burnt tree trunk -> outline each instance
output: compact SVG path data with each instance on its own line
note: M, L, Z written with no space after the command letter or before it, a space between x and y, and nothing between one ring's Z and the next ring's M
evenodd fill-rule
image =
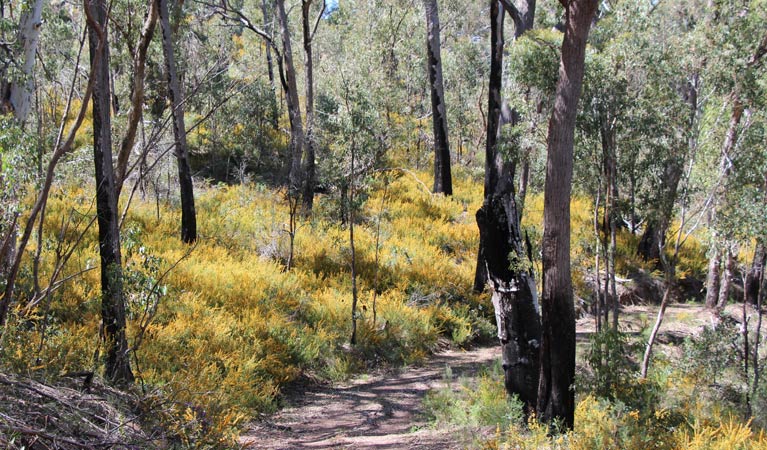
M107 349L105 377L113 382L120 384L132 383L134 379L129 363L129 348L127 343L125 307L115 186L115 180L112 163L111 138L111 123L109 69L109 47L107 41L107 8L104 0L92 0L87 4L94 23L89 22L88 34L91 64L100 59L94 76L93 97L93 123L97 216L101 270L102 321L103 331L102 335Z
M591 22L597 9L597 0L562 0L566 10L566 20L554 109L549 123L547 164L544 200L544 232L542 244L543 265L542 334L540 373L537 406L538 415L543 421L561 420L564 426L571 429L574 423L575 402L573 386L575 375L575 322L570 264L570 206L575 122L584 73L586 44Z
M486 138L484 196L485 202L493 195L505 196L514 194L513 185L515 166L498 152L498 140L500 136L500 128L505 120L515 126L520 116L507 108L503 115L504 105L502 99L503 55L504 41L504 11L511 16L515 25L515 40L521 36L533 26L536 5L535 0L524 0L512 5L506 0L490 0L491 30L491 65L489 77L488 110L486 125ZM481 240L478 252L473 290L482 293L488 281L484 256L485 250ZM517 218L514 224L518 227L522 209L514 202ZM512 204L507 201L502 204ZM502 189L497 188L502 185Z
M536 405L539 369L540 323L536 287L532 272L531 257L524 250L514 187L514 165L499 154L497 146L500 126L504 120L513 120L516 115L504 107L501 99L503 52L504 38L503 34L504 12L498 0L492 0L490 13L491 19L491 66L488 108L485 186L485 200L476 217L480 232L480 248L475 288L483 288L488 281L492 290L492 298L502 350L505 385L507 392L518 396L532 412ZM528 9L530 20L534 11Z
M427 60L431 97L435 157L434 162L434 181L433 192L452 196L452 184L446 108L444 95L440 43L440 27L437 0L425 0L427 31Z
M167 0L157 0L162 36L162 43L165 62L166 75L168 83L168 95L172 106L173 124L175 143L174 147L177 160L182 213L181 228L181 240L186 243L191 243L197 240L195 201L194 202L194 190L189 159L184 118L183 93L177 74L177 69L175 61Z
M541 333L536 287L530 268L532 264L523 247L513 191L513 185L509 185L509 195L494 196L487 200L477 213L476 218L479 226L481 243L485 249L484 254L488 280L492 290L492 302L494 307L498 330L498 336L501 343L506 390L511 395L515 393L530 411L534 410L537 397L540 343Z

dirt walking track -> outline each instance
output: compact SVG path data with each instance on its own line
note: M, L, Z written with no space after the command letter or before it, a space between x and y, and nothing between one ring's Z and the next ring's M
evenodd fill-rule
M467 351L450 350L434 355L419 366L405 368L398 372L363 376L347 383L330 386L314 386L306 388L302 395L291 395L286 408L264 421L253 424L243 435L240 442L244 448L253 449L435 449L457 449L466 447L465 437L449 430L428 429L428 420L422 413L422 400L429 390L443 386L446 366L450 367L454 378L474 375L500 356L500 347L483 347Z

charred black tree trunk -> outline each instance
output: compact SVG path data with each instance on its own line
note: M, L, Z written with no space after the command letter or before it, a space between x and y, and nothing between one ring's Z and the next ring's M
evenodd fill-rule
M541 362L537 406L539 417L545 421L560 420L566 428L572 429L574 423L575 399L573 387L575 375L575 326L570 257L570 207L575 121L584 73L586 43L591 23L597 8L597 0L561 0L566 10L566 20L554 109L549 123L548 136L548 150L544 204L544 232L542 245L543 265L542 325Z
M515 165L498 152L498 141L500 134L500 128L505 123L516 124L519 120L518 113L504 106L502 99L503 56L504 40L504 11L512 17L515 27L515 39L518 38L533 26L536 2L532 0L523 1L513 4L506 0L491 0L491 68L489 77L488 110L486 137L484 193L485 203L492 196L514 196L514 179ZM473 290L481 293L489 281L484 258L485 250L481 240L478 252ZM516 202L504 201L505 205L514 204L517 217L513 226L518 227L521 211ZM505 215L510 217L510 210Z
M427 31L427 60L430 85L434 139L434 149L435 153L434 166L434 181L433 192L452 196L452 183L446 109L444 95L440 45L440 27L437 0L425 0Z
M536 405L539 368L539 347L541 332L536 288L532 273L531 257L524 250L514 187L514 165L498 152L498 136L503 114L509 121L517 116L507 109L505 115L501 98L504 12L498 0L491 0L491 67L488 106L488 117L485 184L485 201L476 216L480 232L480 249L477 273L480 291L488 281L491 286L499 337L502 347L505 384L508 393L518 395L531 412Z
M166 75L168 82L168 94L172 109L175 144L175 155L177 160L182 211L181 238L184 243L191 243L197 240L195 203L194 198L194 190L189 159L184 120L183 93L177 74L172 38L167 0L157 0L159 3L158 7L162 36L162 43L165 62Z
M107 350L105 377L111 381L120 384L132 383L134 379L129 363L129 349L126 336L126 322L117 210L114 173L112 164L109 65L109 53L107 40L107 12L104 0L91 0L88 5L94 23L89 23L88 33L91 64L100 59L97 70L94 74L93 99L93 120L95 177L97 192L97 220L99 232L99 249L101 268L102 314L103 337Z
M509 185L509 195L493 196L479 209L476 216L480 231L481 243L485 249L484 253L488 280L492 290L492 298L502 350L505 386L508 393L517 395L530 411L534 410L536 404L539 372L539 358L541 331L535 282L531 274L531 262L528 254L524 251L513 192L513 185Z

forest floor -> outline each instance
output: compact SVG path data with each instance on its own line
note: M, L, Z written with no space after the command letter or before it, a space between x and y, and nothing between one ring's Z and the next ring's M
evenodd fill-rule
M345 383L326 385L314 383L295 386L286 393L285 408L262 421L253 423L241 436L240 443L244 448L259 449L316 449L339 448L363 449L454 449L470 447L492 436L494 429L464 430L432 427L429 418L424 412L423 401L428 392L445 386L448 366L453 379L462 378L472 379L500 357L500 346L460 350L448 350L434 355L420 365L364 375ZM678 346L684 339L698 334L704 326L711 324L711 314L702 304L669 304L659 336L657 350L673 354L680 351ZM632 334L639 334L651 327L656 319L657 305L638 305L621 307L621 329ZM589 336L595 329L594 316L586 316L577 321L577 338L580 355L586 348ZM725 314L738 321L742 305L729 305Z
M297 386L286 394L286 407L266 420L255 423L241 436L240 442L245 449L315 449L338 448L363 449L450 449L465 448L478 436L449 429L431 429L429 419L423 412L423 400L428 391L445 386L446 367L450 368L453 378L472 378L500 356L500 347L480 347L467 350L448 350L434 355L419 365L362 376L348 382L325 386L321 385ZM495 430L483 430L489 434Z

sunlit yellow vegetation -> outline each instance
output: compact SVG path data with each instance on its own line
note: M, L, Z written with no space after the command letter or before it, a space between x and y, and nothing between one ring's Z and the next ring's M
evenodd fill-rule
M191 248L177 240L179 213L175 199L150 192L137 194L122 228L130 340L136 347L132 363L140 384L148 391L143 400L148 408L164 404L159 420L176 432L182 442L232 439L243 420L255 411L273 411L281 387L307 372L329 379L341 379L379 363L409 364L426 357L442 336L460 346L480 338L492 341L495 332L488 300L471 292L478 239L474 215L481 202L481 182L458 170L453 198L430 194L424 182L429 174L391 171L379 173L363 199L355 234L359 293L359 345L349 347L351 323L350 253L347 227L339 221L336 199L320 196L312 219L299 219L293 269L286 272L288 208L283 193L260 185L202 186L198 189L199 242ZM88 186L68 185L57 187L47 209L40 274L43 287L55 268L56 257L72 245L78 246L60 278L74 277L31 309L22 298L32 291L32 245L21 277L22 295L2 342L2 361L10 369L46 376L100 368L100 300L96 226L89 224L96 208ZM486 444L496 448L751 448L765 443L764 436L720 411L703 410L685 388L696 384L688 378L666 378L655 388L675 393L673 406L657 405L642 411L586 396L580 398L575 429L572 433L549 439L544 426L531 419L523 427L508 409L500 374L483 378L467 408L480 417L506 417L496 440ZM582 276L592 269L594 240L591 203L577 197L572 201L574 278L577 293L588 289ZM533 242L541 235L542 195L532 195L527 202L524 225ZM637 240L629 232L619 233L619 253L629 257ZM697 267L703 259L694 237L688 256L687 267ZM618 271L644 264L627 257ZM466 423L483 423L467 415Z
M496 434L483 442L474 441L473 445L487 449L552 449L591 450L595 449L640 450L648 448L690 450L729 449L767 449L767 435L762 431L756 431L751 422L742 422L735 416L704 404L700 399L665 390L665 383L682 384L689 395L694 389L692 381L678 373L660 382L646 380L645 393L658 389L670 394L638 407L629 406L619 401L608 401L586 393L578 395L574 430L564 433L550 433L549 426L538 421L534 415L523 419L521 403L506 398L503 386L497 381L502 372L497 365L489 373L481 376L474 386L463 380L460 389L445 388L427 397L426 406L438 424L447 423L472 428L484 425L495 426Z
M470 291L478 242L473 213L481 200L481 191L467 181L456 184L463 195L449 198L429 194L418 179L428 176L388 174L388 187L381 178L361 209L355 238L359 289L359 346L348 348L351 326L350 254L347 228L331 216L334 207L330 198L320 198L314 219L299 222L293 270L286 272L288 210L282 194L260 186L209 186L201 189L197 201L200 241L191 249L177 240L178 206L150 194L135 197L122 231L130 339L142 338L132 362L139 381L168 393L178 405L190 405L233 426L246 411L272 409L280 387L308 371L333 379L343 378L372 364L417 362L428 354L442 335L461 345L493 332L486 305ZM58 188L48 207L40 273L43 285L54 269L58 236L64 236L64 247L73 245L82 231L86 234L64 272L64 277L79 274L51 295L50 307L57 320L48 324L43 345L40 340L46 305L37 305L35 319L16 322L5 336L3 361L17 369L52 375L98 367L100 304L98 270L86 270L98 267L96 226L85 229L95 209L88 187L66 186ZM31 289L31 261L26 262L22 281L24 292ZM164 292L152 321L142 330L152 313L156 292ZM186 407L178 406L178 415L187 414ZM379 241L378 264L375 247Z

